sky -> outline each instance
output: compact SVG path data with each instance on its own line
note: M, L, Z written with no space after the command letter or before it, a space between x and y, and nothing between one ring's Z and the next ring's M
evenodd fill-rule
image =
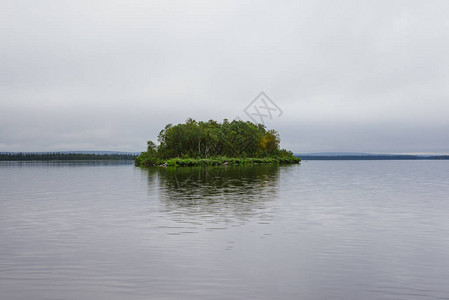
M296 153L327 152L422 153L449 154L449 1L381 1L298 1L182 1L92 0L86 1L0 0L0 151L56 151L79 150L145 151L147 139L155 141L160 130L168 123L181 123L190 117L197 120L254 119L281 134L281 146ZM268 99L256 98L263 91ZM258 110L264 117L251 115Z

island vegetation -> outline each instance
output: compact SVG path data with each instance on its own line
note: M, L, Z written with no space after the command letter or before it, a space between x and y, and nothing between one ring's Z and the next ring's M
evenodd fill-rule
M135 159L135 166L192 166L225 165L258 164L262 163L283 164L299 163L300 159L294 156L292 152L280 148L280 135L274 130L267 130L263 124L257 124L247 121L234 120L230 122L226 118L222 123L212 120L206 122L194 120L190 118L184 123L175 125L169 124L159 133L158 138L159 146L149 140L147 144L147 150Z

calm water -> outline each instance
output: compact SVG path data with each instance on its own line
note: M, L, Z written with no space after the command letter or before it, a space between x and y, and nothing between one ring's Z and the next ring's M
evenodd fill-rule
M0 299L287 299L449 299L449 161L310 161L297 166L272 166L193 168L171 169L167 168L141 169L125 163L0 163Z

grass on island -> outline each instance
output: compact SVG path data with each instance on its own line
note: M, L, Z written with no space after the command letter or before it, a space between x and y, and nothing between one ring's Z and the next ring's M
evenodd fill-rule
M165 160L161 159L156 161L152 160L146 160L140 156L136 158L135 163L136 166L174 166L178 167L189 166L205 166L228 165L235 165L258 164L292 164L299 163L300 159L294 156L290 157L272 157L250 158L232 158L224 157L200 158L196 159L188 158L173 158Z
M141 153L135 160L135 166L201 166L224 165L267 164L292 164L299 163L300 159L294 156L291 151L280 149L280 135L274 130L267 130L264 125L235 120L230 122L226 119L221 123L211 120L204 122L188 119L185 123L176 125L168 124L160 133L158 137L159 145L149 140L147 151Z

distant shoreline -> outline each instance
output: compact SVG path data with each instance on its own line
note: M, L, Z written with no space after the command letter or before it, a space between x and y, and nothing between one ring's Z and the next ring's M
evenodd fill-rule
M78 161L111 160L134 160L137 155L129 154L99 154L89 153L91 154L83 153L64 153L56 152L54 153L0 153L0 161Z
M449 160L449 155L299 155L303 161L306 160Z
M131 153L121 152L123 153L87 153L65 152L13 152L0 152L0 161L52 161L101 160L134 160L138 155ZM307 160L449 160L449 155L411 155L405 154L401 155L385 154L348 155L321 155L309 154L303 155L299 154L295 154L294 157L299 157L302 161ZM184 164L184 162L181 158L177 163ZM205 163L206 164L211 162L197 162L198 165ZM187 160L191 165L191 161Z

